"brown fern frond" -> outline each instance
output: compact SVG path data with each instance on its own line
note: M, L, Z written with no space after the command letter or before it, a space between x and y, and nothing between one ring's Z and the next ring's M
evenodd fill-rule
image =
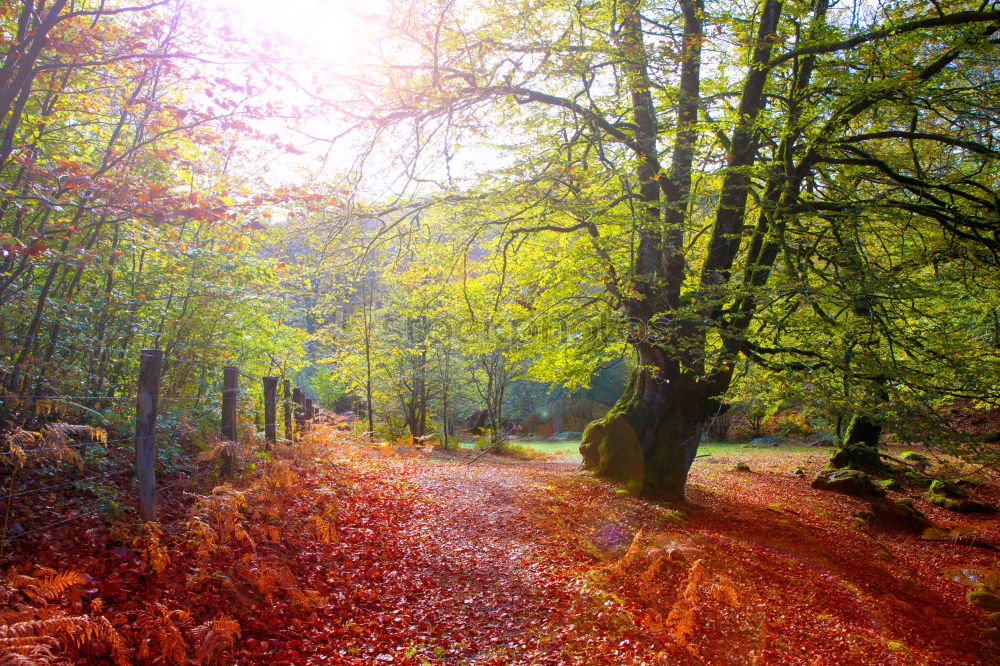
M44 577L40 578L19 574L13 574L8 579L8 584L13 588L22 592L31 599L37 601L51 601L75 585L84 585L84 575L74 571L65 571L57 572L50 569L42 569L41 573Z
M0 666L42 666L55 663L56 657L51 647L37 642L20 645L5 645L4 641L0 638Z
M15 441L5 437L2 446L2 450L0 450L0 466L8 469L17 470L23 468L27 460L27 455L23 448Z
M102 444L107 444L107 433L104 428L85 425L62 423L48 423L41 430L46 442L57 445L64 445L70 439L89 439Z
M220 663L221 659L226 651L234 648L241 635L241 627L235 619L225 614L220 614L218 618L202 624L194 628L191 633L195 640L199 642L196 657L198 665L207 665Z
M162 531L156 522L145 522L142 527L144 533L133 540L133 548L139 552L144 570L148 573L162 574L170 563L169 553L166 546L161 545L160 540Z
M336 542L338 537L335 525L333 522L321 515L313 514L305 522L311 527L317 539L322 543L328 544Z
M15 643L21 643L21 647L11 650L10 654L23 654L24 646L35 645L50 651L53 647L53 641L62 638L58 643L65 643L79 648L91 643L102 642L108 644L113 662L119 665L128 664L127 650L121 637L105 617L93 618L82 616L71 616L21 622L14 624L0 626L0 641L6 640Z
M156 656L156 663L177 664L185 663L187 659L188 645L184 638L182 628L192 624L190 612L179 609L169 609L160 603L154 603L153 608L155 612L141 611L135 625L141 630L142 640L137 655L141 660Z
M232 456L234 459L238 457L242 449L241 443L237 441L221 440L209 443L208 448L201 452L196 457L197 460L203 462L211 462L222 459L224 455Z

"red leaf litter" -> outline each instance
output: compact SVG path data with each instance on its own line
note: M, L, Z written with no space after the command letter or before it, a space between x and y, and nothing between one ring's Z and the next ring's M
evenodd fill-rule
M981 630L990 625L987 611L966 603L967 584L948 572L999 569L1000 521L994 516L967 517L935 508L911 493L918 507L945 533L976 536L930 541L910 533L873 530L854 518L866 504L850 497L815 490L789 470L800 464L810 476L824 461L822 456L772 450L748 452L753 473L730 471L745 450L697 461L690 481L687 506L673 506L634 499L562 462L514 462L489 457L468 465L460 455L406 453L352 442L340 429L325 428L323 445L293 459L294 485L272 487L288 497L273 507L254 506L252 490L244 510L249 538L230 536L210 556L192 535L194 491L163 506L161 543L170 557L164 572L151 571L137 551L141 546L102 524L68 526L24 543L7 556L7 567L37 564L85 572L92 582L77 611L107 617L126 640L136 663L164 663L150 646L150 619L173 609L191 613L190 627L225 615L239 621L240 637L215 663L240 664L902 664L995 664L1000 645ZM995 474L977 496L1000 506ZM190 628L181 627L189 664L199 655ZM332 517L333 536L308 527L319 514ZM101 663L106 657L96 648L75 656L82 663Z

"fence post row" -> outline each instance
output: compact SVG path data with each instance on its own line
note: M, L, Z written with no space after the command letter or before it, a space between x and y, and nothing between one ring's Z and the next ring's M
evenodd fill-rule
M277 385L280 378L272 376L266 376L262 378L263 383L264 401L264 422L266 449L269 450L276 442L277 438L276 415Z
M238 400L238 368L226 365L223 369L223 389L221 421L221 434L224 440L231 442L237 442L237 424L236 420ZM224 477L233 478L235 467L235 445L227 445L223 452L222 459L222 472Z
M138 509L142 521L155 521L155 500L156 424L158 405L158 393L162 368L163 350L149 349L140 351L140 367L138 383L135 431L136 463L136 471L139 487Z

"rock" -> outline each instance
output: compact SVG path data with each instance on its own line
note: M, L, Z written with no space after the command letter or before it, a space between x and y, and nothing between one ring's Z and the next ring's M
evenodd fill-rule
M860 512L855 517L862 520L870 525L884 529L903 529L915 532L919 532L928 527L929 522L923 513L918 510L908 498L893 501L884 499L877 499L866 509Z
M900 458L912 463L920 463L920 462L929 464L930 460L926 455L911 451L905 451L900 454Z
M806 473L804 468L800 466L796 466L798 467L793 468L790 473L794 476L801 478L806 478Z
M1000 612L993 612L988 616L991 622L1000 627Z
M928 501L944 509L961 513L990 513L995 510L993 506L987 503L969 498L965 494L957 484L939 480L933 480L930 485L927 492Z
M748 464L744 462L739 462L734 466L733 471L740 472L752 472L752 470Z
M900 489L901 485L898 480L894 479L885 479L878 482L888 491L895 491Z
M832 491L856 497L868 498L875 497L884 497L886 493L885 489L874 481L867 473L858 470L848 469L833 469L827 468L820 471L810 483L813 488Z
M983 608L992 612L1000 612L1000 596L984 584L977 584L969 591L966 596L968 603Z
M761 448L776 447L781 444L781 440L771 437L758 437L750 440L749 444L755 448Z
M808 443L807 446L811 447L822 448L832 448L836 446L833 440L828 438L821 438L816 440L815 440Z
M903 475L907 484L919 488L928 488L933 479L911 470L905 470Z

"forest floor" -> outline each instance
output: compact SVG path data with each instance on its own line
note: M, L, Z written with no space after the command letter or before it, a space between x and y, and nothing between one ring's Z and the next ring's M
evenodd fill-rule
M930 541L911 533L877 531L854 517L866 505L851 497L813 490L791 470L801 465L809 476L826 461L823 450L716 448L695 463L685 507L638 500L584 474L568 458L523 462L489 456L467 465L468 453L431 453L351 444L343 432L328 428L312 444L242 488L198 495L199 488L163 507L162 532L129 538L108 525L68 526L7 555L25 573L30 565L86 572L85 592L68 600L67 612L107 618L124 638L131 659L144 664L174 648L175 663L306 664L996 664L1000 643L983 635L988 613L965 602L967 583L999 568L1000 522L996 516L959 516L914 499L945 537ZM1000 485L994 476L978 495L1000 507ZM78 662L101 663L100 644L75 653ZM239 622L239 638L221 622L220 618ZM753 472L731 471L737 461L749 462Z

